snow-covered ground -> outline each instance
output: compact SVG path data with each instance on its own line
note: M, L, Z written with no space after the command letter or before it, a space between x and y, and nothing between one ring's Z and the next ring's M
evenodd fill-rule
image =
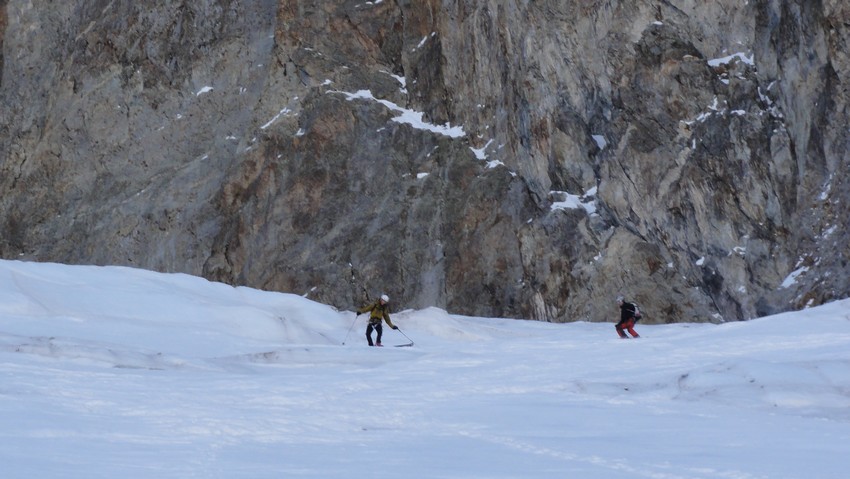
M364 342L365 318L356 316L297 296L230 287L185 275L166 275L126 268L70 266L0 261L0 472L1 478L393 478L612 478L845 479L850 472L850 301L746 322L723 324L637 325L643 339L618 340L611 323L549 324L529 321L460 317L435 309L394 313L393 320L416 344L407 348L368 348ZM385 329L385 345L406 343L402 333Z

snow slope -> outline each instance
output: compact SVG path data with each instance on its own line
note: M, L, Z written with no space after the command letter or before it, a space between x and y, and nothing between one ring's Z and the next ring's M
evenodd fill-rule
M611 323L549 324L529 321L460 317L435 308L393 314L393 321L417 344L410 348L366 348L364 318L295 296L232 287L185 275L167 275L120 267L91 267L0 261L0 477L4 478L496 478L730 478L846 478L850 457L850 302L842 301L801 312L730 324L637 325L643 339L619 340ZM385 345L407 342L401 333L385 329Z

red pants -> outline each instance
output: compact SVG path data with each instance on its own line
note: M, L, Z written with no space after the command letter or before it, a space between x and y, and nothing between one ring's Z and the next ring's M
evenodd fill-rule
M621 338L627 338L628 336L626 335L624 330L628 331L635 338L639 337L638 333L634 329L635 321L633 317L627 320L617 323L615 327L618 333Z

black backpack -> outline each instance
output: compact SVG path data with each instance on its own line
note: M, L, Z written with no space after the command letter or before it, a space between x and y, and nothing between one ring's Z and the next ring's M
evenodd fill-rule
M642 319L642 314L637 304L635 303L631 303L634 309L634 319L636 323Z

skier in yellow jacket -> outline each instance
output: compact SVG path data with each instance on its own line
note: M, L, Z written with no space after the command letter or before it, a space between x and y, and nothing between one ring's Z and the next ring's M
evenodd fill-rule
M366 331L366 335L369 346L382 346L381 342L382 332L382 320L386 322L388 326L395 330L399 328L391 323L389 312L389 297L384 293L378 301L363 307L358 310L358 315L363 313L370 312L370 317ZM371 337L373 329L378 333L374 345Z

